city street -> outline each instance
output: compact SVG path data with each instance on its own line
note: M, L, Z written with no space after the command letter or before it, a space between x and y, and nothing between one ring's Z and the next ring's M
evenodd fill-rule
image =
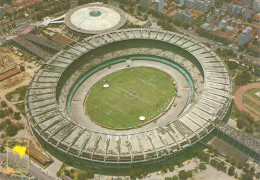
M39 169L32 164L30 162L29 167L29 173L33 176L42 180L51 179L51 177L44 173ZM21 165L24 169L27 165L27 156L24 156L21 161L22 162ZM0 153L0 161L6 161L7 159L7 154L5 153ZM9 154L9 162L11 162L14 166L14 163L15 157L11 155L11 157ZM4 177L7 178L8 180L8 177Z

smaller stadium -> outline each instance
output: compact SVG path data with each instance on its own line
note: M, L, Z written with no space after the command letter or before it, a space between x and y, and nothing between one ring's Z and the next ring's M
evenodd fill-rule
M120 28L126 23L126 19L125 15L123 11L117 7L110 5L93 3L95 4L87 4L80 6L74 8L67 12L64 19L65 24L68 30L72 32L81 36L84 36L97 34L104 33L115 30Z

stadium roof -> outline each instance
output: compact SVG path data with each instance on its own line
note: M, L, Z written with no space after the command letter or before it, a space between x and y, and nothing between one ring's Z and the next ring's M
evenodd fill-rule
M68 27L74 31L85 34L95 34L102 33L120 28L121 27L125 24L126 20L124 12L118 8L114 6L103 4L87 4L85 5L79 6L70 10L66 15L65 18L65 23Z

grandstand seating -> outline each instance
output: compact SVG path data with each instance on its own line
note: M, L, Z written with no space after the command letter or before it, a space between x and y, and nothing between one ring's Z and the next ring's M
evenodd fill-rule
M30 52L37 56L46 61L53 55L43 50L31 42L21 37L18 37L12 40L21 46L26 49Z
M36 44L39 44L48 48L52 49L56 51L58 51L62 50L65 46L59 43L52 40L50 40L42 36L31 34L25 34L27 35L23 35L22 38L26 39Z

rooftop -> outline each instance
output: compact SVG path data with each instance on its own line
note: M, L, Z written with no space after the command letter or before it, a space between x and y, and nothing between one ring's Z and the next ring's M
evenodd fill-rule
M81 33L92 34L96 34L106 32L106 31L118 29L124 25L126 21L126 18L124 12L120 9L114 6L102 4L87 4L85 5L79 6L70 10L66 15L65 18L65 23L68 27L74 31Z

